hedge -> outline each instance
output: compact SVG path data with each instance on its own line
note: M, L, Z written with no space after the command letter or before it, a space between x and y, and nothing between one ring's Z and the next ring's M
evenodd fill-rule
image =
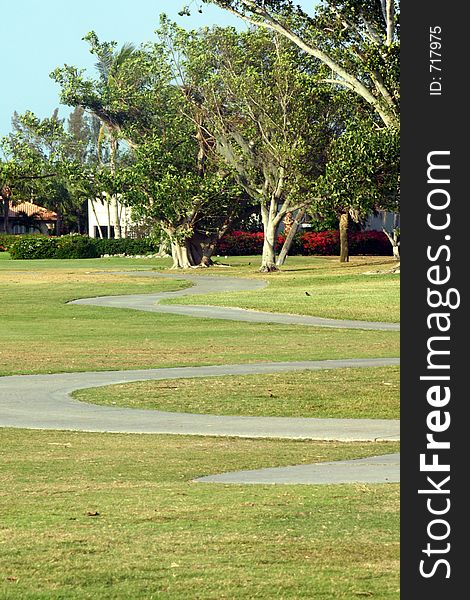
M153 253L158 251L158 243L150 239L133 239L129 238L117 239L98 239L75 234L58 237L53 237L38 235L4 236L15 240L7 239L5 245L14 259L51 259L60 258L64 259L85 258L97 258L104 254L113 255L122 254L131 255L140 255ZM2 237L0 245L2 245Z
M339 255L340 244L338 231L324 231L319 233L313 232L303 233L295 237L290 251L290 255ZM259 255L262 251L264 236L262 232L253 233L234 231L224 236L219 243L216 252L220 255L234 256L245 255ZM351 255L392 255L391 245L384 233L377 231L366 231L364 232L354 232L349 234L349 251ZM280 235L277 239L276 248L278 252L284 241L284 237Z
M53 258L57 248L56 238L51 238L47 236L37 235L32 236L19 236L14 242L9 245L9 251L13 259L34 259Z
M149 254L158 252L158 241L150 239L97 239L75 234L59 237L37 235L0 235L0 246L8 249L13 259L72 258L95 258L106 254L110 255L125 254L129 256ZM310 232L295 236L290 255L320 255L327 256L339 254L339 231L325 231L320 233ZM242 256L247 255L261 255L264 237L262 232L253 233L237 231L224 235L217 247L216 253L220 255ZM375 231L349 233L349 250L351 255L392 255L391 245L383 232ZM276 244L277 252L281 248L284 241L283 236L278 236Z
M9 251L11 245L20 239L31 239L44 238L48 238L48 236L43 234L10 234L0 233L0 251Z
M149 238L134 239L130 238L123 238L121 239L94 239L100 256L106 254L112 255L121 254L125 254L129 256L149 254L158 252L159 248L159 241Z

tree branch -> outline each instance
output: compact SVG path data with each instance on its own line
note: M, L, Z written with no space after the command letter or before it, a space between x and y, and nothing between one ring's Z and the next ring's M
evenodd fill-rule
M376 98L370 90L356 77L347 71L326 53L315 46L311 45L287 26L275 19L265 8L261 8L251 0L240 0L241 4L260 17L260 20L252 19L246 15L240 10L220 3L214 0L215 3L247 22L279 33L294 43L306 53L316 58L326 65L342 79L347 85L351 89L369 103L377 112L387 127L394 127L398 129L400 124L395 105L388 102L383 97L384 106L380 99ZM386 1L385 10L391 11L393 7L393 0L382 0L382 5ZM388 31L389 20L386 19ZM392 25L392 36L393 34L393 23Z

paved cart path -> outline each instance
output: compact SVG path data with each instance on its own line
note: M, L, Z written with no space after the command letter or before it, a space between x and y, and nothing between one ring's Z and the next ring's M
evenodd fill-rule
M196 481L204 483L245 484L270 484L274 483L297 484L313 484L356 483L360 482L367 483L387 483L399 481L400 459L399 454L390 454L388 455L371 457L360 459L283 467L259 469L226 473L198 478Z
M241 321L247 322L291 324L320 327L393 331L397 331L401 328L398 323L387 323L323 318L319 317L266 312L227 307L204 305L180 305L174 304L168 305L160 304L159 300L188 296L218 293L222 294L231 292L260 290L266 287L267 283L261 280L211 276L186 275L139 271L134 272L121 272L121 274L144 277L150 277L154 276L189 280L195 286L174 292L162 292L154 294L143 294L116 296L106 296L74 300L73 304L132 309L150 312L167 313L192 317Z
M362 368L399 365L398 358L355 359L170 368L138 370L0 377L0 426L7 427L105 432L154 433L349 441L399 440L399 420L218 416L133 409L86 404L73 399L70 395L74 390L113 384L149 380L271 373L299 370L312 370L342 368ZM363 328L365 323L356 321L341 321L204 306L159 305L155 303L164 298L184 295L259 289L265 286L265 282L257 280L172 274L164 276L190 280L195 286L177 292L153 294L106 297L77 300L72 303L116 307L148 311L169 312L194 317L235 319L235 311L245 315L241 320L256 322L272 322L333 327L333 323L340 323L339 327ZM322 465L304 465L213 476L214 480L229 483L348 483L352 479L357 482L398 481L397 459L390 460L386 457L375 457L366 462L350 461L331 463L331 470ZM367 329L382 329L393 324L367 323ZM163 276L157 272L129 272L134 276ZM355 468L347 469L350 462ZM305 323L296 319L309 319Z

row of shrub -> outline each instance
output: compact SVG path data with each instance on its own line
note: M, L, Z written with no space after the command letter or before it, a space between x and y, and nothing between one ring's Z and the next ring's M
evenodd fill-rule
M63 258L67 259L82 258L96 258L105 254L112 255L122 254L131 255L143 255L158 252L158 243L151 239L133 239L129 238L119 239L97 239L86 236L73 234L60 237L52 237L41 235L12 235L0 237L0 246L9 251L13 259L40 259Z
M20 236L11 234L0 233L0 252L8 251L10 247ZM33 237L31 236L27 236L23 235L20 237Z
M125 254L129 256L150 254L158 251L158 241L149 238L139 239L96 239L74 234L61 237L52 237L41 235L0 235L0 247L9 251L13 259L80 258L95 258L105 255ZM338 231L325 231L304 233L296 236L290 251L290 255L338 255L340 246ZM254 233L235 231L224 236L217 246L216 253L220 255L240 256L261 254L264 237L262 231ZM351 255L392 255L391 245L383 232L374 231L352 232L349 236L349 251ZM285 238L280 235L277 239L276 246L279 252Z
M297 235L294 239L289 255L338 255L340 250L339 231L324 231L322 232L310 232ZM264 237L262 232L252 233L235 231L223 236L216 249L218 254L236 256L261 254ZM349 254L354 255L392 255L391 246L385 234L378 231L363 231L361 232L350 232L349 237ZM285 238L279 234L276 243L277 252L282 247Z

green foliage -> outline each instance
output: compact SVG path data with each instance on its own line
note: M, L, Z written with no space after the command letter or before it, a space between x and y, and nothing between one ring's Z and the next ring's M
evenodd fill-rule
M19 235L0 233L0 251L8 251L12 244L19 239Z
M215 149L234 173L235 178L254 204L259 204L265 235L262 268L270 269L274 266L273 233L287 213L314 202L314 181L324 170L325 149L340 127L347 110L347 104L338 102L341 92L333 93L317 84L318 67L315 62L281 36L261 29L239 32L232 28L215 28L188 33L173 26L169 33L175 47L179 50L181 78L190 89L193 103L198 105L204 116L205 126L214 138Z
M100 256L107 254L110 255L126 254L128 256L142 255L156 253L159 249L159 240L155 238L144 238L140 239L124 238L119 239L94 239L95 245Z
M139 136L150 129L158 112L161 95L160 91L169 81L168 69L158 46L154 45L150 49L136 48L131 44L126 44L118 50L116 42L100 42L95 32L91 31L83 39L89 43L90 51L97 59L98 78L85 78L85 70L66 65L53 71L50 76L61 86L61 102L72 107L81 106L100 119L113 134L137 142Z
M99 256L97 246L92 238L86 236L76 235L67 235L54 240L56 246L56 250L53 258L73 259L84 258L96 258Z
M326 0L317 4L313 15L306 13L303 8L291 0L203 0L203 2L215 4L260 27L280 33L323 65L320 79L335 86L341 86L353 91L360 103L387 127L399 129L399 68L400 10L398 1L386 2L379 0Z
M125 254L129 256L151 254L157 252L159 248L159 240L155 238L133 239L129 238L115 239L105 239L91 238L81 235L73 234L60 237L53 237L38 235L0 235L0 246L10 251L12 259L44 259L48 258L63 259L96 258L106 254L111 255Z
M58 119L56 110L51 117L41 120L29 111L22 115L15 114L13 119L14 131L1 141L2 149L6 159L2 165L2 180L8 184L11 189L11 201L31 198L37 203L55 211L61 216L61 222L67 229L76 227L79 220L84 220L84 202L87 197L93 196L93 188L91 184L95 177L92 168L84 165L88 160L90 141L90 131L86 137L84 130L88 125L87 121L79 123L76 116L74 128L67 132L63 120Z
M57 238L44 236L20 236L10 247L10 254L13 259L39 259L62 258L96 258L98 255L98 250L93 240L85 236L75 235L70 235Z
M56 252L58 247L57 242L57 238L51 238L47 236L35 235L31 236L19 236L17 240L9 247L10 256L14 259L38 259L55 258Z
M109 135L105 137L103 127L98 142L100 167L94 178L101 188L99 194L103 191L111 195L120 194L121 203L132 206L135 218L161 227L179 244L196 234L206 236L216 232L236 206L241 193L227 169L221 170L218 161L209 156L198 137L202 130L202 124L196 125L197 118L196 111L183 92L183 88L176 86L168 58L172 54L163 17L159 42L137 48L127 45L118 50L115 42L100 42L95 33L91 32L84 38L90 45L90 51L97 59L98 78L87 79L82 71L70 66L55 70L52 76L61 86L63 102L72 106L80 106L99 118ZM124 160L116 161L116 148L119 140L124 140L129 150ZM103 150L107 142L111 148L108 162Z
M399 201L399 133L392 129L374 129L368 121L359 122L355 121L350 123L348 129L331 145L324 175L318 179L316 189L322 199L318 204L318 209L340 214L348 210L357 222L375 209L393 210L398 213Z

